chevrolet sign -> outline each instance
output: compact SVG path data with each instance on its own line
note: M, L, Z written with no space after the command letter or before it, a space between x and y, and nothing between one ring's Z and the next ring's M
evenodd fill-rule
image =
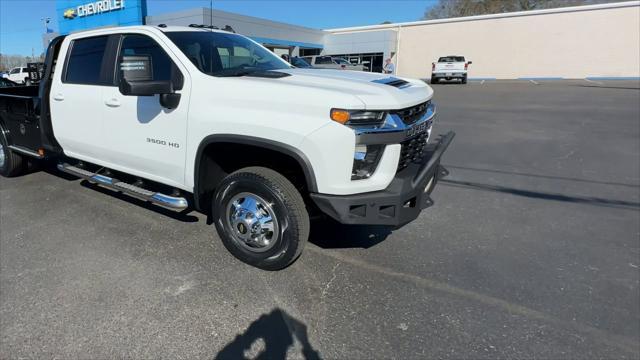
M124 9L125 5L124 4L125 0L102 0L77 6L77 8L73 9L68 9L63 13L63 17L67 19L73 19L76 17L82 17L104 13Z

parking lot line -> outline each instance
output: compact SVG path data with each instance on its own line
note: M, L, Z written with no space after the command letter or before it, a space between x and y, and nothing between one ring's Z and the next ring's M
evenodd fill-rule
M534 80L532 80L530 79L529 81L534 84L537 85L539 85L539 83Z

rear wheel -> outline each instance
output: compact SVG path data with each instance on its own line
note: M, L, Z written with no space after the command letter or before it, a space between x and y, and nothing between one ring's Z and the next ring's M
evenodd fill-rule
M438 80L435 76L431 76L431 80L430 83L433 84L437 83L438 81Z
M301 195L290 181L280 174L270 169L261 167L248 167L237 171L227 176L217 188L212 204L212 216L218 233L225 247L238 259L253 266L266 270L277 270L286 267L298 258L308 238L310 229L308 213Z
M467 75L464 75L461 81L462 84L467 84Z
M1 128L0 129L0 175L6 177L10 177L20 175L23 171L25 167L25 162L22 156L13 152L8 146L5 136Z

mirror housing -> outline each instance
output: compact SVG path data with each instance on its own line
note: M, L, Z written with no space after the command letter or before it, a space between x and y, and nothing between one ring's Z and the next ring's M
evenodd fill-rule
M121 78L119 84L119 89L122 94L128 96L152 96L158 94L166 94L173 93L173 86L171 81L128 81L124 78Z
M163 94L160 94L160 105L168 109L176 109L179 104L181 96L181 94L175 93L167 93Z
M468 61L467 64L471 65L473 62L472 61Z
M175 109L179 104L181 96L180 94L175 93L172 81L168 80L164 81L128 81L124 78L120 78L119 85L119 89L120 93L126 96L150 96L159 95L160 105L168 109Z

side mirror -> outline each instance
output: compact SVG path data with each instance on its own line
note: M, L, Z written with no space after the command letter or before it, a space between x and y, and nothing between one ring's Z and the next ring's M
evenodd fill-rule
M174 109L179 105L181 94L175 93L173 88L173 84L170 80L160 81L129 81L122 77L121 76L119 83L119 89L120 93L126 96L153 96L157 94L161 96L159 96L160 105L168 109Z
M175 93L174 80L152 80L152 58L148 55L137 55L135 56L123 56L120 63L119 79L118 83L120 93L126 96L150 96L159 95L160 105L171 110L178 106L180 99L180 94ZM182 78L176 78L176 82L179 89L182 87Z
M466 62L470 65L474 62L471 61Z
M158 94L169 94L174 92L172 84L170 80L164 81L129 81L123 77L119 80L119 89L122 94L128 96L152 96Z

